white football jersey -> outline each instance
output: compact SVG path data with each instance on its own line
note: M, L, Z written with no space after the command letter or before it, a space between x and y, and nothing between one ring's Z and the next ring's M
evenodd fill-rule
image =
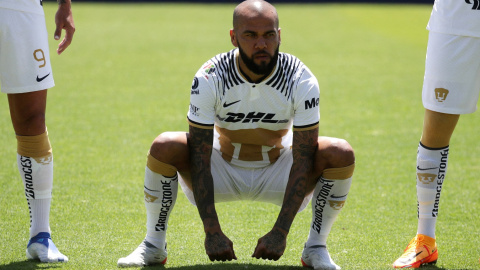
M285 53L279 53L277 64L273 72L260 83L250 83L241 75L238 65L238 49L234 49L228 52L220 54L212 58L203 65L196 74L191 89L190 108L187 116L190 125L201 128L214 128L214 138L213 147L220 152L225 160L237 166L251 168L259 168L264 167L276 161L282 153L292 145L293 130L306 130L318 128L320 116L319 109L319 89L317 80L308 68L296 57Z
M27 12L39 14L43 15L44 13L41 0L0 0L0 8L5 8L10 9Z
M431 31L440 33L476 37L480 37L480 0L435 0L435 1L427 29Z

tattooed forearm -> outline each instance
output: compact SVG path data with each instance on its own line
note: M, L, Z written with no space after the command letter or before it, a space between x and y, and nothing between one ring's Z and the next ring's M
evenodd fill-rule
M214 204L214 190L210 167L210 160L212 151L213 135L213 130L206 129L202 129L190 126L189 132L190 134L189 144L190 158L192 182L193 192L199 213L202 220L211 219L218 220Z
M306 195L308 174L312 171L315 151L318 149L318 129L314 129L307 131L294 131L292 152L293 156L293 161L281 211L279 215L275 226L288 232L297 212L301 205Z

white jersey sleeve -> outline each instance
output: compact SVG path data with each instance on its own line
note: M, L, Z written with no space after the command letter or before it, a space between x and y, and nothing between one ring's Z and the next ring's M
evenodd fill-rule
M447 34L467 36L480 37L480 0L435 0L430 19L426 29L432 31Z
M317 79L315 77L307 67L305 67L304 72L301 74L300 78L296 97L294 99L294 109L293 130L306 130L311 129L317 126L319 122L320 118L319 107L319 87Z
M201 128L213 129L215 121L215 110L217 97L216 88L213 79L215 69L215 65L209 60L197 71L192 83L190 99L190 105L187 117L190 125Z

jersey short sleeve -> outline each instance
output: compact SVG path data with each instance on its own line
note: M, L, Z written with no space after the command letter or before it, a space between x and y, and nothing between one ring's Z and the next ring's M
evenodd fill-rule
M189 123L195 127L211 129L214 127L215 118L216 96L216 89L214 85L213 79L215 68L215 66L213 62L209 60L197 71L193 80L191 89L189 110L187 116Z
M300 77L299 83L297 89L297 94L294 100L294 108L293 129L298 131L312 129L318 127L319 122L320 118L319 107L319 87L317 79L306 66L303 72Z

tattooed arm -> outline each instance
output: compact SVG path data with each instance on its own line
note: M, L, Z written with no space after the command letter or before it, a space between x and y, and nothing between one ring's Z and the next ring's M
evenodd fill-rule
M189 146L191 170L192 186L196 204L203 223L206 236L205 241L205 246L206 252L212 262L216 260L222 261L236 259L233 248L233 243L222 232L214 204L214 186L211 171L210 162L212 150L213 136L213 129L202 129L190 126L189 131L190 135Z
M75 26L74 24L73 17L71 9L71 0L57 0L58 5L58 9L56 13L55 18L56 29L54 33L54 39L59 40L61 36L63 28L66 32L65 36L62 41L58 46L57 53L60 54L71 44L75 30Z
M270 232L258 240L257 246L252 256L257 258L277 260L282 256L286 246L286 239L292 223L306 195L307 181L308 174L312 171L314 155L318 147L318 128L306 131L294 131L292 152L293 156L293 162L281 210L274 226Z

